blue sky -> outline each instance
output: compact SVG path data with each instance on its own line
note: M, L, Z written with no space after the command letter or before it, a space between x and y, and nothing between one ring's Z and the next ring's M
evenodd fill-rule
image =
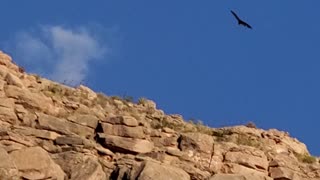
M103 92L108 95L128 95L136 98L146 97L155 101L158 107L167 113L182 114L185 119L201 119L205 124L215 127L244 124L251 120L259 127L266 129L274 128L286 131L306 144L313 155L320 155L318 140L319 133L320 105L320 35L319 11L320 1L244 1L216 1L204 0L200 2L190 1L78 1L22 1L13 0L2 2L0 17L2 24L0 31L0 49L10 54L18 64L24 66L26 70L62 82L73 84L83 82L96 91ZM229 10L233 10L252 26L252 30L239 26Z

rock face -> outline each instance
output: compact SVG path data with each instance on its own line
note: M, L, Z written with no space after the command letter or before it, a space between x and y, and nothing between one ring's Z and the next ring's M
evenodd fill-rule
M155 102L141 98L137 104L117 97L108 97L102 94L96 93L89 88L82 85L76 88L69 87L37 76L24 73L23 69L13 63L11 58L0 51L0 179L7 180L24 179L31 180L50 179L63 180L67 179L76 180L88 180L127 179L147 180L151 179L180 180L198 179L223 180L295 180L320 179L320 168L319 159L310 155L305 145L285 132L274 129L266 130L258 129L253 126L237 126L214 129L198 124L185 122L181 115L167 115L162 111L157 109Z
M14 151L9 155L16 166L17 169L22 172L22 177L26 179L36 179L55 178L58 180L64 180L65 174L62 170L57 164L53 162L49 155L46 151L39 147L29 147L31 148L26 148L19 150Z
M186 172L181 169L168 165L163 165L150 161L146 161L148 162L145 162L143 169L139 175L137 179L140 180L149 180L153 179L164 180L189 180L190 178L190 176Z

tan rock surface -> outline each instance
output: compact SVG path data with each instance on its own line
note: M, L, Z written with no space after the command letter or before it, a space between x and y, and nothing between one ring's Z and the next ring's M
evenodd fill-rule
M158 163L150 161L146 161L142 170L137 179L140 180L149 180L153 179L162 180L190 180L190 176L184 171L183 170L172 166L166 165L162 165Z
M60 167L56 164L54 162L50 157L46 151L39 147L29 147L31 148L20 149L22 150L13 151L10 155L17 168L21 173L22 171L22 176L26 178L27 179L43 179L51 177L51 178L55 178L58 180L64 180L65 174Z
M8 55L0 51L0 180L10 180L31 179L35 180L46 179L98 180L117 179L184 179L201 180L205 179L222 180L316 180L320 180L320 158L310 155L305 144L290 136L288 132L280 131L275 129L265 130L241 125L221 128L210 128L205 125L186 122L181 115L167 115L161 110L156 108L156 103L142 97L137 104L129 100L118 97L109 97L93 91L88 87L81 85L75 88L60 84L36 75L30 75L24 72L22 68L16 65Z

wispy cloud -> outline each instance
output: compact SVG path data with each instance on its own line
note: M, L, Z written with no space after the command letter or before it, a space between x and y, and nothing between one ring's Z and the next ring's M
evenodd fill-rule
M89 72L89 66L92 61L105 58L106 54L110 52L110 50L106 43L102 43L99 39L99 35L92 32L90 28L84 27L67 28L62 26L40 26L40 27L31 31L21 32L17 33L9 48L10 53L27 67L31 69L31 71L48 77L54 80L71 84L78 84L86 78Z

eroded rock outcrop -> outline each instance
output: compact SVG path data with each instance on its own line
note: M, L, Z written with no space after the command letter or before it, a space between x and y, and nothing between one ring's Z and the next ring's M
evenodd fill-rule
M199 123L186 122L181 115L166 115L163 111L158 109L153 101L142 98L136 103L117 97L110 97L93 91L89 88L82 85L76 88L70 87L33 75L25 73L22 68L13 63L9 56L0 51L0 179L8 180L17 179L63 179L82 180L135 179L141 180L152 179L177 179L185 180L190 179L231 180L273 180L320 179L320 168L319 159L310 155L305 145L285 132L274 129L266 130L259 129L252 126L237 126L221 128L210 128Z

